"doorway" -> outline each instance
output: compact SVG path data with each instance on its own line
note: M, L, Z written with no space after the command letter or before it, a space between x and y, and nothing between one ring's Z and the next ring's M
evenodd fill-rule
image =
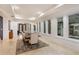
M27 31L26 30L26 24L20 24L22 23L18 24L18 36L19 34L19 33Z

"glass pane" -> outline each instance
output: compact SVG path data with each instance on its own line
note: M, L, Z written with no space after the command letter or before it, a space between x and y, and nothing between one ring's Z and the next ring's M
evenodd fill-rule
M57 34L60 36L63 36L63 18L61 17L60 19L59 17L57 21L58 25L57 24L58 29L56 30L58 30Z
M34 31L36 31L36 26L34 24Z
M44 33L46 33L46 25L44 20Z
M26 30L26 24L23 24L23 32L27 31Z
M48 20L48 34L51 34L51 20Z
M73 14L75 15L70 15L69 18L69 37L72 38L79 39L79 14Z

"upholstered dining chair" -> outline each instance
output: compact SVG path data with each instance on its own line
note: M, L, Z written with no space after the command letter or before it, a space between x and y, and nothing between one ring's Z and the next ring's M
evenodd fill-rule
M39 42L38 33L36 32L32 33L31 34L31 40L30 38L29 42L31 45L31 49L33 45L36 45L38 47Z

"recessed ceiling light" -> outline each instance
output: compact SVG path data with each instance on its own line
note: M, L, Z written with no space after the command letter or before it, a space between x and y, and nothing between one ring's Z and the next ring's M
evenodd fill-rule
M43 16L45 14L42 12L37 12L38 15L39 13L39 17Z
M40 16L43 16L44 14L45 13L41 13Z
M35 20L36 18L35 17L31 17L31 18L28 19L30 20Z
M17 15L15 15L15 18L19 19L23 19L21 16Z

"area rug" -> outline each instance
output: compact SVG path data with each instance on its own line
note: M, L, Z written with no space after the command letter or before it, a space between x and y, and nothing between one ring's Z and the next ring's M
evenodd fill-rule
M36 49L38 49L48 46L48 44L44 42L40 41L39 40L39 44L37 48L34 44L32 47L33 48L26 47L25 49L25 46L22 46L22 47L18 49L17 47L16 50L16 55L18 55L25 52L32 51Z

